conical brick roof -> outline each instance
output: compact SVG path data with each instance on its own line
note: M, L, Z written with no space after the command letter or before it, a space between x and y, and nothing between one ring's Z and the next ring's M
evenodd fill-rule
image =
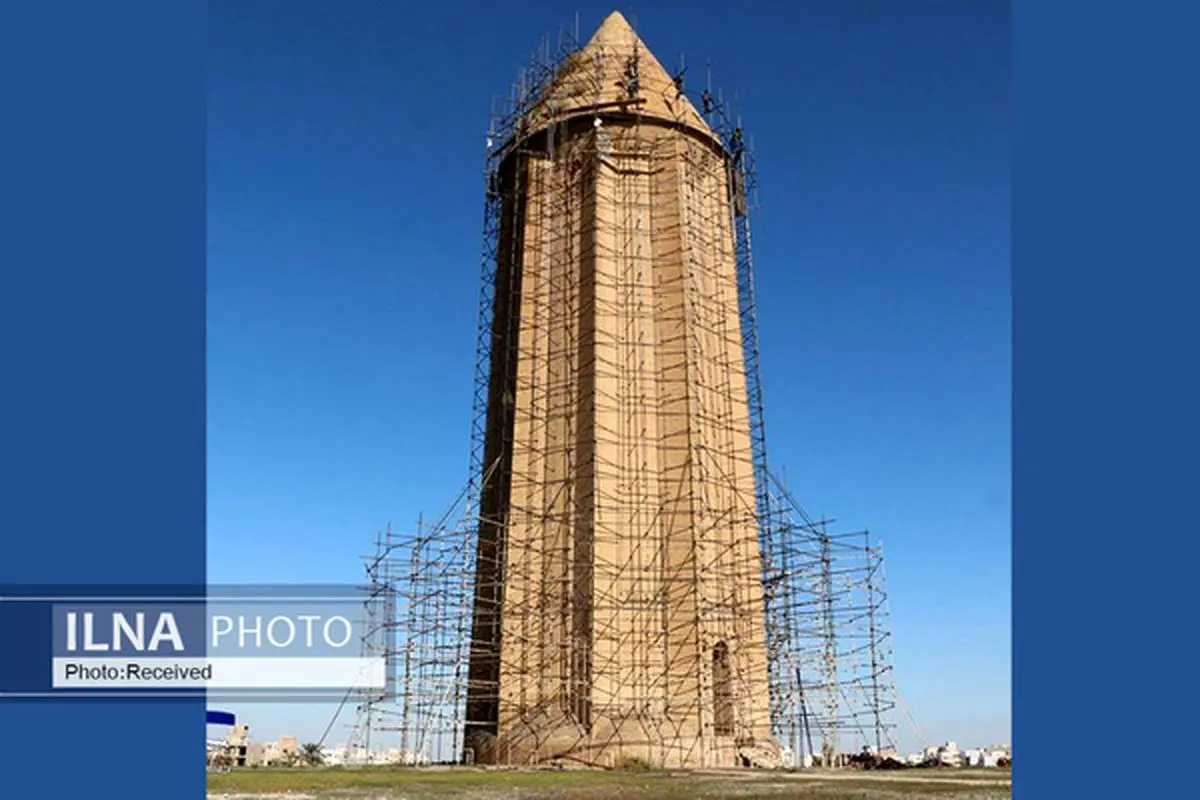
M585 46L568 58L539 101L524 118L525 130L532 133L554 122L593 112L616 112L633 113L683 125L715 139L713 132L692 103L677 87L674 80L645 45L621 13L614 11L608 15ZM630 84L631 73L636 72L636 86Z

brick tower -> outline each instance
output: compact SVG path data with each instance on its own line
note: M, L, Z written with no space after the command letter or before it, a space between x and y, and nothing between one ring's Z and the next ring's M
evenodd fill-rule
M741 198L727 149L623 17L615 11L565 63L517 124L489 188L500 202L484 464L466 723L468 758L487 763L532 763L555 759L608 767L635 758L670 768L774 763L778 750L770 737L767 666L752 449L739 318L733 216Z

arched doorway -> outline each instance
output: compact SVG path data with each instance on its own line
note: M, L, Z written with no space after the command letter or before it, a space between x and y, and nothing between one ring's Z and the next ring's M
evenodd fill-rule
M728 647L723 641L717 643L713 649L712 675L714 718L714 734L721 736L733 736L735 731L735 721L732 672Z

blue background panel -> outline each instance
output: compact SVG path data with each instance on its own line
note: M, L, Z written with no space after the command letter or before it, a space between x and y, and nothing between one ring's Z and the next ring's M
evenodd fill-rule
M1076 2L1052 3L1018 0L1013 9L1014 499L1013 717L1014 798L1161 798L1193 795L1189 772L1176 768L1146 769L1146 758L1192 746L1194 615L1197 421L1200 404L1197 376L1197 239L1200 121L1194 100L1200 63L1194 41L1200 9L1189 3Z
M96 3L74 0L6 6L0 30L0 94L5 98L0 135L0 187L3 235L0 239L0 337L4 350L0 419L4 481L0 543L0 584L150 583L195 586L205 583L205 335L205 112L204 3L194 0ZM123 798L202 797L204 789L204 702L197 699L161 701L0 700L0 763L19 753L19 768L4 762L5 796L106 796L116 790ZM5 629L2 651L24 647L43 633ZM60 747L28 746L30 742L74 742L66 764Z

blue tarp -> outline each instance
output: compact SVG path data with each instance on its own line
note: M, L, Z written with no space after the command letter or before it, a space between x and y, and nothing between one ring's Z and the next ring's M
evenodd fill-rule
M235 715L229 712L208 710L207 713L207 724L222 725L231 726L235 725Z

